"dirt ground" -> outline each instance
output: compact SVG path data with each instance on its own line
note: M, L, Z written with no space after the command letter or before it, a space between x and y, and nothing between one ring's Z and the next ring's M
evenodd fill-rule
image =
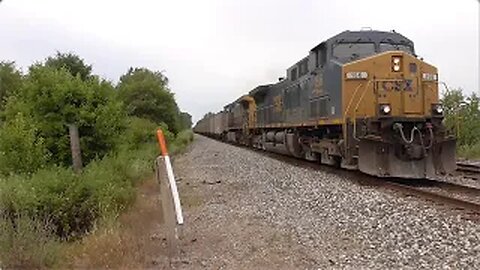
M204 172L192 171L192 163L197 157L191 157L192 145L186 153L173 159L175 172L186 223L178 228L177 256L170 259L168 255L165 226L163 219L159 185L154 178L147 180L139 187L135 206L120 217L120 226L96 232L84 240L82 245L73 254L78 254L74 260L73 268L93 269L105 268L114 269L289 269L306 268L311 262L293 254L298 252L306 254L302 247L293 243L289 234L280 230L275 230L258 217L248 215L243 217L239 211L242 207L234 209L228 206L233 203L240 207L237 200L229 200L229 196L234 194L239 195L243 192L249 192L242 185L230 184L215 178L210 173L216 169L214 164L207 164Z
M115 222L112 224L103 224L101 229L96 231L91 235L82 240L82 243L72 248L69 252L73 258L70 260L74 263L65 267L71 268L86 269L137 269L164 268L169 265L167 261L162 262L158 260L159 257L167 258L165 238L157 232L163 232L163 216L159 196L159 186L153 177L142 183L142 185L138 187L137 198L133 207L119 217L120 222Z
M226 164L220 164L226 153L222 151L224 144L218 142L214 142L215 147L220 144L220 150L205 146L213 142L209 139L198 137L186 154L176 157L173 162L185 218L185 225L178 227L179 235L178 256L172 260L170 264L164 254L157 257L156 266L177 269L312 269L313 265L320 265L309 254L309 250L298 242L292 233L274 225L263 217L248 208L253 204L251 190L256 188L246 182L242 183L242 175L245 175L245 169L250 173L254 173L255 168L243 168L231 160ZM324 267L332 266L333 261L322 262ZM151 234L163 234L159 230Z

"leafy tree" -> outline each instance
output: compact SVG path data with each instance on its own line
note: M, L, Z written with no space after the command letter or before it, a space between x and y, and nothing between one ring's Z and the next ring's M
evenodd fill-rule
M37 124L40 136L45 139L45 146L51 154L53 164L71 165L71 156L67 124L73 124L78 126L81 139L82 158L86 163L97 157L102 157L114 148L119 134L123 129L124 119L125 119L121 104L114 97L115 93L112 85L93 76L84 82L79 76L74 77L64 68L58 69L38 64L31 67L23 88L17 97L10 99L4 115L8 119L20 112L29 114Z
M209 112L205 114L204 115L202 119L204 119L212 116L215 114L213 112Z
M180 126L180 127L182 130L186 129L190 129L192 126L192 117L189 113L185 112L180 112L179 116Z
M85 63L84 60L77 55L72 53L61 53L57 51L56 55L46 59L45 66L50 67L57 69L65 68L69 72L75 77L78 75L81 79L85 81L91 76L92 66Z
M178 118L179 110L174 98L174 94L168 89L168 80L161 72L149 70L145 68L130 68L126 74L120 77L120 81L117 87L120 100L125 104L126 112L130 115L148 119L156 123L163 123L167 124L170 131L177 133L179 129Z
M22 84L22 76L20 72L16 68L14 62L0 62L0 111L4 110L4 106L7 98L13 95L21 88Z

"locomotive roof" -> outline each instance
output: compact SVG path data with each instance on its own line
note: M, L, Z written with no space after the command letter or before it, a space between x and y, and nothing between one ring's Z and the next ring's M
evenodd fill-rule
M359 43L366 42L379 43L383 42L395 44L401 44L410 45L413 49L413 42L409 39L399 33L393 31L391 32L379 31L370 30L366 31L345 31L338 34L330 38L314 47L312 51L317 49L319 47L325 45L325 43L331 44L340 43Z
M249 95L261 94L262 93L269 89L272 84L265 84L267 85L262 85L258 86L249 92Z

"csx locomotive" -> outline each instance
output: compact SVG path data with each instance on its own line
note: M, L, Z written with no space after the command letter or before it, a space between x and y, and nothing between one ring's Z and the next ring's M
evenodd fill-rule
M367 174L381 177L426 178L455 171L455 138L449 134L443 123L443 108L439 102L437 69L416 56L413 42L399 33L378 31L345 31L322 42L310 50L308 55L287 69L287 75L276 83L261 85L224 107L224 111L208 114L196 124L193 131L227 141L322 163L361 171Z

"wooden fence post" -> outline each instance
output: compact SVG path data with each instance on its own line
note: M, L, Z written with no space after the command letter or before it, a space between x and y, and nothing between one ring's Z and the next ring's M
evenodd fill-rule
M82 164L81 151L79 137L79 132L77 126L73 124L68 124L69 130L70 141L71 151L72 155L73 169L76 174L80 173L82 169Z

